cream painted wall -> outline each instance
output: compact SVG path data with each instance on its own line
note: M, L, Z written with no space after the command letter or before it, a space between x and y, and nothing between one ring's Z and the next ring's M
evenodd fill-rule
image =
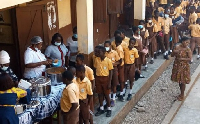
M146 0L134 0L134 19L144 20L145 18L145 11L146 7L145 9L146 4Z
M90 54L93 50L93 0L77 0L77 23L78 39L78 48L80 52L86 54Z
M59 25L59 29L68 25L71 24L71 11L70 4L70 0L57 0L58 10Z
M33 1L31 0L0 0L0 9L1 9L13 6L27 2Z

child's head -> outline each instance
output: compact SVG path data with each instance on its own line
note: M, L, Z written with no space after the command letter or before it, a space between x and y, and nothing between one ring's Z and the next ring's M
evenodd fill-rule
M170 14L174 14L175 10L175 6L171 6L170 9Z
M152 15L147 15L146 20L147 18L147 23L151 24L152 22Z
M193 13L195 12L196 8L195 6L191 6L190 8L190 12Z
M70 71L73 75L75 78L76 72L76 68L72 66L69 66L67 69L67 71Z
M107 52L111 51L111 42L109 41L105 41L104 46L106 50L106 52Z
M170 14L168 10L165 9L164 14L164 18L166 18L164 19L169 18L169 14Z
M154 2L154 7L157 8L159 7L159 2L157 1Z
M178 0L175 2L175 6L178 7L181 5L181 1L179 0Z
M166 4L164 7L164 9L170 11L171 4L170 6L170 4Z
M159 12L160 11L156 10L154 12L154 17L159 17Z
M116 30L114 33L115 38L117 36L121 36L122 32L120 30Z
M121 32L121 36L124 40L125 36L125 30L124 29L120 29Z
M200 7L199 5L196 11L198 13L200 13Z
M85 67L82 65L78 66L76 68L76 77L78 78L85 77Z
M129 43L129 47L128 45L129 49L130 49L134 48L135 42L136 44L136 39L132 37L131 39L130 37Z
M62 74L63 83L66 84L70 84L72 81L74 77L74 76L71 71L68 70L63 73Z
M97 57L99 57L99 47L101 46L96 46L94 50L94 55Z
M118 37L115 37L115 42L116 46L117 46L121 45L122 41L122 38L120 36L116 36Z
M84 65L84 55L82 54L78 54L76 57L76 64L77 66Z
M140 33L140 31L138 27L134 26L132 28L133 32L135 35L139 35Z
M196 21L196 24L200 24L200 19L199 17Z
M101 58L105 57L105 53L106 51L105 47L101 46L100 45L99 52L99 57Z
M166 8L164 11L164 14L168 14L169 16L170 12L170 9Z
M145 26L145 21L144 20L140 20L139 23L138 27L141 31Z

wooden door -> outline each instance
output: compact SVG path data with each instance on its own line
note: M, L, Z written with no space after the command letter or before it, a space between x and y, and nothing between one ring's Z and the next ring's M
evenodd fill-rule
M76 26L77 26L77 18L76 5L77 0L72 0L70 1L71 5L71 18L72 28Z
M122 14L123 12L123 0L108 0L108 14Z
M46 10L44 5L39 5L37 6L31 6L19 8L16 9L17 22L18 30L19 47L20 51L20 59L22 71L24 70L24 53L27 48L30 44L30 41L33 36L40 36L43 40L43 48L45 48L49 43L48 31L47 24L47 15L45 10Z

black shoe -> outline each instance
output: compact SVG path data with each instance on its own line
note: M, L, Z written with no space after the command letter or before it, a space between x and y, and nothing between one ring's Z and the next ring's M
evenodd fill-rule
M138 78L146 78L144 76L140 74L140 77Z
M168 55L171 55L172 52L168 51Z
M196 48L195 50L194 48L193 55L196 55L197 53Z
M154 60L150 60L150 64L153 64L154 62Z
M125 93L124 92L123 96L124 98L126 94L126 90Z
M144 71L148 71L147 70L148 67L145 67L144 70Z
M164 59L169 60L169 59L168 55L164 55Z
M108 109L107 108L107 105L104 105L104 110ZM98 106L97 111L100 111L100 107L99 108Z
M96 116L100 116L100 115L105 113L105 111L104 110L100 110L94 115Z
M157 55L155 53L154 55L154 59L157 59Z
M128 84L125 84L125 89L129 88L128 87Z
M124 95L121 95L118 97L119 101L124 102L125 100L123 96Z
M106 117L111 117L111 110L107 110Z
M128 94L127 101L130 101L132 97L132 95L130 94Z

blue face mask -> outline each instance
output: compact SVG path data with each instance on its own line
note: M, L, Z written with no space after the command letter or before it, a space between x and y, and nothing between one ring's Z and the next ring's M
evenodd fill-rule
M139 30L140 29L143 29L143 25L138 25Z
M74 38L78 38L78 35L77 34L73 34Z

